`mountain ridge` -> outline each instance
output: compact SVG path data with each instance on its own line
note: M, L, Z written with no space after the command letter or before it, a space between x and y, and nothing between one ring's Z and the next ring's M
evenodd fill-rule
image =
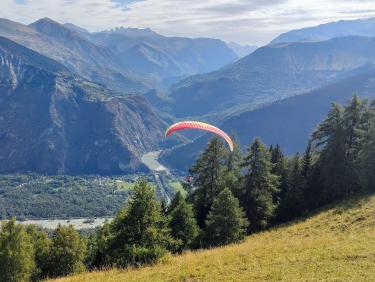
M269 43L271 45L279 43L292 42L312 42L328 40L336 37L351 36L358 36L375 37L375 30L374 32L375 25L375 17L370 18L351 20L342 20L334 22L330 22L316 26L312 27L308 27L289 31L278 36Z
M117 174L148 170L141 162L142 153L180 142L178 138L165 143L163 131L166 125L157 115L149 104L143 97L136 95L122 96L112 92L104 87L88 81L70 72L60 64L6 38L0 38L0 160L0 173L33 172L52 174Z
M284 43L266 46L259 48L249 55L230 65L225 66L217 71L206 74L192 76L183 80L171 87L168 95L172 101L170 106L178 118L202 118L217 122L223 120L234 113L249 107L255 108L267 103L315 89L352 75L351 72L359 72L368 65L373 64L375 57L372 51L375 46L375 38L352 36L333 39L321 42L303 43ZM214 114L220 111L220 115Z
M240 112L221 123L220 127L228 133L234 135L243 149L256 137L260 137L266 144L271 145L279 144L284 149L286 154L302 153L306 146L311 133L326 115L332 102L345 103L355 94L362 98L375 98L375 65L367 70L367 72L358 74L353 76L297 96L291 97L265 105L257 109ZM192 142L175 148L164 153L161 157L162 161L167 165L183 171L187 171L193 163L196 158L205 147L211 135L205 134Z

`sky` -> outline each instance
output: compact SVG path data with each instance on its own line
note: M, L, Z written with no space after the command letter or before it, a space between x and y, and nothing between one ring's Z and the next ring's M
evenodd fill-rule
M159 33L168 36L205 37L218 38L228 42L233 41L238 43L260 46L266 44L279 34L293 29L317 25L323 23L345 19L351 19L375 17L375 1L361 0L226 0L0 0L0 17L27 24L31 23L43 17L48 17L61 23L70 22L92 31L98 31L122 26L127 27L150 28Z

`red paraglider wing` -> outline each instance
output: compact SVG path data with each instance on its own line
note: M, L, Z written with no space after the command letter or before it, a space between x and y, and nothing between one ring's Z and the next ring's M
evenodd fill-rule
M167 137L173 133L173 132L188 129L197 129L206 131L211 132L221 137L227 142L229 146L231 151L233 151L234 146L232 141L231 139L225 132L218 128L212 125L206 123L194 121L181 121L183 122L179 122L172 125L167 129L165 134L166 136Z

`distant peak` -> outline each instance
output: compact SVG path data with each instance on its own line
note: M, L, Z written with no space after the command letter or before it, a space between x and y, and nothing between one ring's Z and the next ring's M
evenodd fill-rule
M49 18L43 18L39 20L29 25L29 26L37 31L54 37L65 36L70 36L74 35L79 36L79 32L68 27L53 20Z
M56 24L60 25L60 23L58 23L58 22L51 19L52 18L45 17L43 18L42 18L38 20L31 24L32 25L43 23Z
M149 28L143 28L145 29L140 28L126 27L116 27L116 28L108 30L103 31L103 33L122 34L129 36L137 37L140 36L147 36L158 35L158 34Z

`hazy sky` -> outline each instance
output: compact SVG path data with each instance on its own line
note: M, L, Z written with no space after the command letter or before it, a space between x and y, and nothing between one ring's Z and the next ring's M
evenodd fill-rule
M375 16L375 0L331 0L327 1L319 0L0 0L0 16L27 24L43 17L49 17L62 23L71 22L94 31L112 28L118 26L143 28L148 27L164 35L175 36L202 37L212 37L242 43L261 45L267 43L278 34L292 29L304 27L341 19L353 19Z

